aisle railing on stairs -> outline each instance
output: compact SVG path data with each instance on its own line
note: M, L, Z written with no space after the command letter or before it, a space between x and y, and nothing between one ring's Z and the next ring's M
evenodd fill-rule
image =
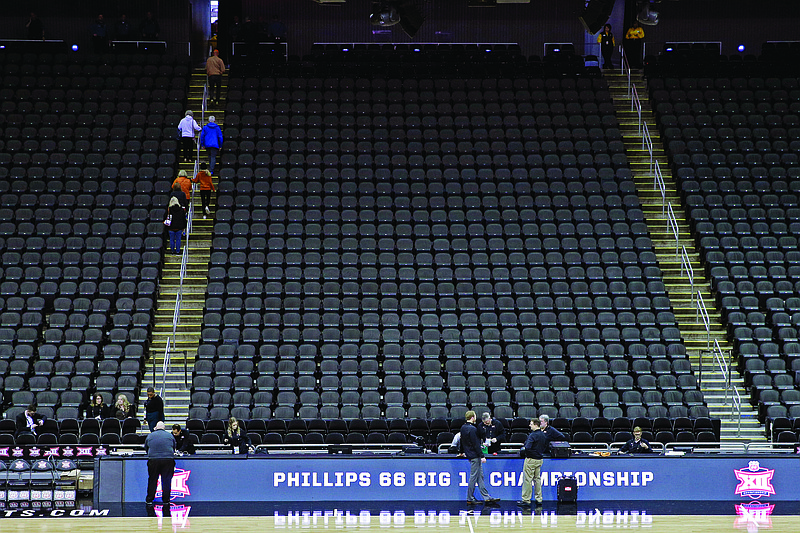
M691 304L694 305L695 303L695 294L694 273L692 265L685 246L682 246L681 257L681 275L683 276L685 271L688 278L690 286L691 294Z
M668 201L666 210L667 226L667 230L672 233L675 241L675 255L676 259L679 256L680 244L679 226L671 203Z
M673 235L675 240L676 258L680 256L681 266L681 276L686 275L690 286L692 305L696 307L696 317L698 324L702 319L707 335L707 348L706 353L712 353L721 373L725 376L725 403L731 394L731 419L738 415L737 437L740 433L741 425L741 397L736 387L731 384L731 373L732 364L728 365L717 340L713 341L714 347L711 351L711 331L710 316L699 289L695 289L694 272L686 247L680 244L679 225L671 203L667 201L666 186L660 164L654 156L653 141L648 128L642 116L642 104L635 84L632 79L632 72L626 54L622 51L622 71L626 78L627 95L631 100L631 111L637 112L638 131L642 138L641 149L647 151L649 159L649 169L653 177L653 190L661 194L662 202L662 216L666 215L667 221L667 228ZM701 351L699 359L699 383L702 379L703 363L703 355Z
M654 155L652 138L646 123L643 118L643 108L639 94L635 84L632 80L632 72L627 57L622 50L622 70L626 77L627 96L631 99L631 111L635 111L637 115L637 120L638 134L642 136L642 149L647 151L649 156L650 170L651 175L654 171Z
M635 88L632 82L632 73L627 56L625 52L624 47L620 47L621 61L621 68L622 72L626 75L627 83L628 97L630 98L634 97L632 92ZM632 105L632 110L634 109Z
M717 340L715 338L714 343L713 354L714 360L720 372L725 378L725 393L724 402L728 404L728 395L730 392L730 420L737 419L737 438L741 433L741 421L742 399L737 388L732 385L733 360L729 365Z
M178 290L175 299L172 328L172 336L167 339L163 361L161 394L163 398L166 386L166 376L170 368L172 351L170 345L177 346L177 334L180 323L180 313L182 305L183 287L188 264L190 239L194 212L194 204L193 199L197 189L196 184L192 183L192 199L189 203L187 215L187 225L183 242ZM203 95L201 105L201 123L205 123L205 111L207 106L208 84L206 83L203 89ZM196 176L199 170L200 152L199 138L196 147L196 155L192 172L192 177ZM184 379L186 387L188 370L187 365L188 352L182 352L184 356ZM156 383L155 366L154 365L154 388Z
M711 329L710 316L701 293L698 291L696 295L696 321L698 324L702 322L707 334L707 350L710 350L711 340Z
M165 393L166 387L166 375L168 371L170 364L171 355L170 346L171 338L168 338L167 340L163 364L162 367L162 379L161 386L159 391L159 395L163 398ZM154 367L154 389L157 385L156 382L155 369Z
M662 174L659 162L656 160L653 167L654 185L654 189L660 193L662 200L662 217L665 213L665 210L667 201L666 196L666 184Z

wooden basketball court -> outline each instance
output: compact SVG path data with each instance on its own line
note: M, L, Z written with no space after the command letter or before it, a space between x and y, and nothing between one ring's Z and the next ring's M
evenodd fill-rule
M274 516L193 516L185 514L185 509L167 517L27 518L5 518L0 523L3 533L15 532L65 533L89 531L93 533L132 533L161 531L210 532L228 533L232 531L266 533L291 530L314 531L342 530L377 531L426 531L472 533L494 530L545 530L565 532L596 530L644 530L656 533L715 533L727 531L756 531L793 532L800 531L800 516L736 515L673 515L637 516L613 513L589 513L573 515L537 514L510 510L498 510L492 513L452 515L448 517L435 513L422 516L378 515L354 515L347 519L321 516L300 516L296 521Z

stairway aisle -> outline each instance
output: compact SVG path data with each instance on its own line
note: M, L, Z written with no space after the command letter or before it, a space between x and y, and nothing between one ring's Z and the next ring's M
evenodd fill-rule
M637 111L631 111L631 99L628 93L626 75L617 72L604 74L615 106L626 151L657 258L678 325L696 376L699 376L700 358L703 354L703 362L701 387L712 417L720 418L722 422L721 442L765 441L764 427L757 421L757 413L749 403L742 376L734 370L732 381L742 399L741 433L738 432L739 419L731 420L730 399L725 400L725 379L707 349L708 336L702 321L698 323L696 306L691 301L691 287L686 273L681 274L681 259L676 257L674 232L668 228L666 215L662 213L661 191L654 190L654 179L647 150L642 147L642 136L639 131ZM711 326L711 346L715 338L726 356L731 353L732 346L729 340L692 236L691 232L663 146L654 114L650 106L647 86L642 74L634 71L630 79L635 85L641 101L643 119L652 137L654 157L659 162L666 188L666 202L671 203L678 225L680 246L685 247L693 270L695 287L701 294L709 314Z
M207 284L207 277L216 203L216 194L212 193L211 204L211 216L203 217L199 189L193 195L194 214L189 242L189 250L183 286L179 325L171 349L171 363L166 376L164 397L166 422L168 426L175 423L184 425L187 418L193 369L201 334ZM156 390L160 389L163 377L162 372L167 340L172 338L173 322L176 298L180 285L181 256L172 256L166 248L155 316L155 321L147 366L147 373L140 396L140 406L146 398L146 388L153 384L153 363L156 367ZM193 71L188 94L188 109L194 110L194 116L202 127L200 110L206 77L204 67ZM207 108L205 116L214 115L218 124L224 124L224 108L220 104ZM179 168L191 176L194 170L194 163L180 163ZM208 161L206 151L200 150L200 161ZM226 75L223 79L223 102L227 79ZM186 382L184 378L184 361L187 368ZM214 177L215 188L218 180Z

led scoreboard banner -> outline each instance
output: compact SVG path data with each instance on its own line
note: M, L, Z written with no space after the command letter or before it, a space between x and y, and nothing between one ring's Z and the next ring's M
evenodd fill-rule
M450 456L385 457L371 456L206 456L177 458L171 493L173 502L250 501L254 502L373 501L461 501L465 499L469 473L468 461ZM800 477L800 462L794 456L727 456L723 457L632 457L545 459L542 474L544 499L555 501L557 480L563 476L576 476L580 500L630 501L686 500L729 501L767 505L771 502L797 500L796 482ZM95 505L144 501L147 484L146 458L108 456L96 459L95 484ZM507 501L519 500L522 482L522 458L489 457L484 467L486 483L492 495Z

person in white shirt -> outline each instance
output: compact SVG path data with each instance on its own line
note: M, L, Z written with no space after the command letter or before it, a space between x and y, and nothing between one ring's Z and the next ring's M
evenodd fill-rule
M193 119L193 113L191 110L187 110L184 118L179 122L178 127L180 139L180 147L183 154L184 161L188 162L193 161L193 148L195 144L194 140L197 134L201 129L197 122Z

